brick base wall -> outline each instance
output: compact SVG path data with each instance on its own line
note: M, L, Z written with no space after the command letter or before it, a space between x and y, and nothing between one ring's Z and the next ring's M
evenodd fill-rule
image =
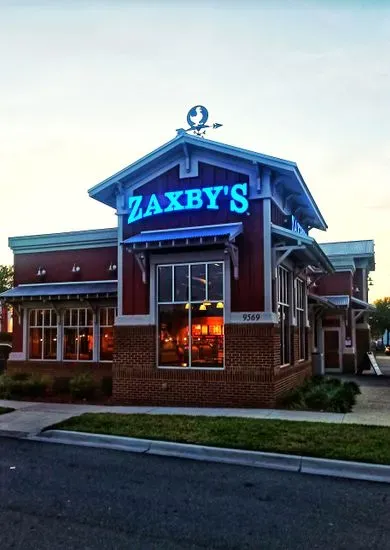
M96 382L100 382L104 378L112 376L112 363L71 362L33 361L8 361L6 371L8 375L23 373L46 375L56 378L71 378L79 374L88 373L92 375Z
M307 361L302 361L290 366L282 367L277 368L275 374L275 402L280 403L284 395L289 391L303 383L305 379L312 376L312 364L311 359Z
M311 362L279 369L280 355L280 341L279 328L272 325L250 324L226 324L225 329L225 369L219 369L157 368L156 341L156 326L115 326L115 344L113 368L113 397L117 403L136 405L165 406L226 407L273 407L278 396L298 384L311 373Z

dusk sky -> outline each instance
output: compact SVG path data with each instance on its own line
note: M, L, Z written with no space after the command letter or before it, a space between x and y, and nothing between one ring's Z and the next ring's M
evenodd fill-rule
M58 0L47 2L0 0L0 169L1 201L0 264L13 262L7 236L47 233L114 226L117 220L112 210L88 197L87 189L174 137L176 128L185 126L187 109L200 103L207 107L211 118L225 125L209 135L211 139L296 161L329 226L328 232L311 232L319 242L342 240L375 239L376 267L370 301L390 293L390 256L388 248L390 213L390 2L286 1L161 1L157 2Z

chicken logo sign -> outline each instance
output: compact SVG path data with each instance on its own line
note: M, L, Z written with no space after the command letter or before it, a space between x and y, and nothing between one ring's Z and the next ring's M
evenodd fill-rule
M204 127L208 119L208 111L205 107L201 105L197 105L190 109L187 115L187 121L189 125L192 130L197 130Z
M180 134L183 133L192 132L199 137L204 137L207 128L211 128L215 129L220 128L223 124L217 123L207 124L209 115L207 108L202 105L196 105L189 110L187 114L187 122L189 126L187 129L179 129L176 131Z
M243 214L248 211L249 205L248 197L249 189L247 183L237 183L231 186L225 185L182 190L168 191L162 194L142 195L136 195L128 197L128 225L145 218L166 213L171 214L179 211L198 210L204 209L214 211L220 210L221 206L226 207L230 212L238 214Z

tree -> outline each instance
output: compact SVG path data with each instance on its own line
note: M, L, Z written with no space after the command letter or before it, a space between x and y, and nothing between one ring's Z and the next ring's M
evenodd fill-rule
M13 283L14 271L13 266L4 265L0 265L0 293L1 293L13 287Z
M376 300L374 304L377 310L370 315L370 320L371 330L373 334L381 338L387 330L387 345L389 345L390 333L390 297L384 297L384 298Z

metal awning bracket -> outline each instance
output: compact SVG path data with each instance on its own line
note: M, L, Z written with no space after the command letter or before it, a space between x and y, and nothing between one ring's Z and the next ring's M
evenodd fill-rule
M142 276L142 281L145 285L147 281L146 262L146 258L145 254L141 252L136 252L138 253L134 253L135 258L141 270Z
M274 247L274 251L277 252L282 252L282 254L278 257L276 257L275 266L278 267L293 251L300 250L304 250L306 247L303 245L300 245L296 246L290 246Z
M355 322L367 311L365 310L353 310L353 317Z
M234 279L237 280L239 279L239 256L238 247L232 243L228 243L225 249L225 253L228 253L232 262L233 266L233 271Z

